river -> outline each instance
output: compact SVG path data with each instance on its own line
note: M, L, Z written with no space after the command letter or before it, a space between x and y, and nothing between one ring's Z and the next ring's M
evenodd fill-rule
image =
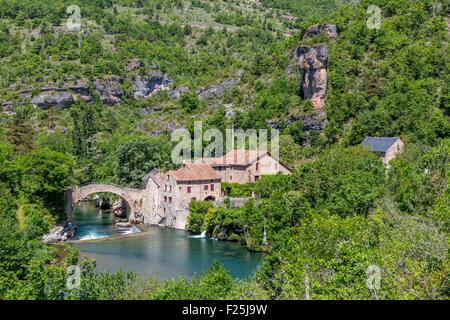
M116 227L112 223L115 216L108 210L101 211L88 201L77 205L74 211L73 218L78 230L76 239L81 240L73 243L74 247L79 250L81 258L85 256L97 260L97 271L133 270L136 274L151 276L161 279L178 278L182 276L192 276L206 270L215 261L220 262L236 278L246 278L252 275L257 269L261 260L261 254L251 252L237 243L213 240L208 238L199 238L186 231L155 227L148 227L145 232L119 237ZM99 238L103 239L93 240Z

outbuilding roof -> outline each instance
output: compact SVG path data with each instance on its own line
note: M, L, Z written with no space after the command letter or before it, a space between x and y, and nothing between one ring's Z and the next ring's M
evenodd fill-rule
M361 143L362 145L370 147L374 152L387 152L389 149L399 138L395 137L366 137Z

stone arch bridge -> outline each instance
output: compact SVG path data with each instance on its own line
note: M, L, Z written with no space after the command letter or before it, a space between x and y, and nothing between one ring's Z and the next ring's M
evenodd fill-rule
M73 210L76 204L90 195L97 193L101 193L105 192L112 193L121 197L125 202L127 206L128 221L135 224L136 220L136 214L142 213L142 209L143 190L131 188L127 188L109 184L89 184L83 186L72 188L68 188L66 191L66 214L69 222L73 222L72 217Z

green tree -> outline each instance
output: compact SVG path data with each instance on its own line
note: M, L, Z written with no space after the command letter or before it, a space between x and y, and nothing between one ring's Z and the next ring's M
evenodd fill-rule
M314 208L322 210L326 209L333 213L344 216L356 213L363 214L367 214L374 206L376 201L382 195L384 188L384 168L380 159L368 150L359 146L347 148L338 147L327 152L320 156L317 161L303 166L298 173L294 173L295 188L304 191L306 197L312 204Z
M116 153L118 161L118 179L120 184L128 186L137 187L141 185L143 177L154 168L167 168L170 164L170 146L160 139L147 137L140 138L135 138L125 141L118 146Z
M15 187L17 193L21 194L32 202L41 202L54 213L59 214L63 214L63 208L64 202L63 193L66 188L71 185L72 171L73 162L71 157L61 153L45 148L41 149L37 149L28 154L17 159L14 167L17 173L17 179Z
M188 225L187 227L190 231L198 233L205 231L204 220L205 220L205 216L208 211L213 208L213 204L209 201L192 201L189 206Z

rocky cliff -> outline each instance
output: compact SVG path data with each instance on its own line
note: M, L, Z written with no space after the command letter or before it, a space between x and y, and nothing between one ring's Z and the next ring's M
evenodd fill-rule
M306 46L298 48L295 53L295 58L300 70L300 94L302 98L310 100L315 108L323 108L325 104L327 85L328 48L324 43L311 46Z
M300 71L300 94L303 99L311 100L312 103L315 109L320 109L324 107L325 103L327 87L328 50L328 46L325 44L316 44L309 46L304 46L297 48L294 54L294 60ZM335 39L338 35L336 25L332 24L315 24L307 28L302 38L304 40L317 37L321 34L324 34L331 39Z
M164 90L168 90L171 85L172 85L173 81L169 76L160 72L155 72L148 76L143 78L139 76L135 78L134 85L134 90L133 95L135 99L145 98L156 94Z
M85 80L64 79L57 83L49 83L40 87L29 87L20 89L17 84L12 84L9 90L17 92L17 97L16 101L0 101L0 105L4 113L13 111L14 106L22 106L29 103L37 107L44 109L55 107L67 108L79 101L92 102L95 95L99 96L102 103L106 105L114 105L122 103L125 97L132 97L135 99L142 99L150 97L162 91L167 90L170 98L175 99L179 98L183 92L190 90L186 87L181 86L173 89L173 79L168 75L158 70L158 66L152 64L147 70L140 70L141 62L139 59L131 59L126 67L126 76L119 76L113 75L95 79L91 81ZM131 90L125 92L123 84L126 82L132 83ZM139 71L144 71L143 76Z
M67 108L79 101L90 102L94 101L93 97L98 95L102 103L110 106L122 103L125 98L133 98L137 100L148 98L166 90L169 99L179 99L185 93L191 90L188 86L175 86L172 77L158 70L158 66L153 65L142 75L138 73L141 63L138 59L131 59L126 67L127 76L120 76L112 75L92 80L92 82L80 80L80 82L72 80L65 80L62 85L49 84L38 88L29 88L21 90L17 89L14 85L10 89L17 92L17 101L0 101L0 105L3 113L13 112L14 106L22 106L30 103L35 106L44 109L55 107ZM196 93L200 100L209 100L213 101L223 98L226 93L231 91L241 80L243 71L239 70L234 77L219 83L198 89ZM125 85L131 82L131 86Z
M305 31L302 39L305 40L308 38L314 38L320 35L320 34L324 34L330 38L332 39L336 39L338 35L337 29L336 25L332 24L322 24L324 25L318 24L314 24L306 29Z

